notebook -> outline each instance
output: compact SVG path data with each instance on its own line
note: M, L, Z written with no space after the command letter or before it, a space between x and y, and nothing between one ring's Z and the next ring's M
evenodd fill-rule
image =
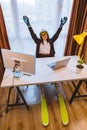
M49 67L54 70L67 66L68 62L69 62L70 58L66 58L66 59L59 60L55 62L48 64Z

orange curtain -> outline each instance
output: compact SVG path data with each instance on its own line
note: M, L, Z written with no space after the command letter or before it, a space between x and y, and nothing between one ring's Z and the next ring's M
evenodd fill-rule
M1 49L2 48L10 49L10 47L9 43L6 29L4 19L2 9L0 4L0 84L3 76L4 70L3 61L2 63Z
M85 60L87 64L87 38L86 36L85 41L80 47L79 50L79 54L83 55L84 57L84 62ZM86 6L83 19L82 25L84 32L86 30L87 32L87 3Z
M73 55L78 54L78 53L80 46L74 41L73 36L73 35L78 34L84 31L85 27L85 20L86 16L83 15L87 15L86 6L87 8L87 0L73 0L73 4L72 8L70 21L69 26L67 38L65 50L64 55ZM82 54L83 50L83 48L80 53Z

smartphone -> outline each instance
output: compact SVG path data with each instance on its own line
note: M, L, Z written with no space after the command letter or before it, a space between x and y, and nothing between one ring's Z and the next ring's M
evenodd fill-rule
M14 77L17 78L19 78L20 72L19 71L15 71L14 73Z

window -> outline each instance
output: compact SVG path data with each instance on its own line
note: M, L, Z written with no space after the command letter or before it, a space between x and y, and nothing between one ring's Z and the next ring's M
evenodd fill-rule
M56 56L61 56L63 55L65 46L67 33L69 20L72 5L72 1L70 0L67 3L67 0L50 0L43 0L45 1L37 0L2 0L2 3L1 1L6 26L8 35L11 48L13 50L17 51L31 54L35 54L35 51L36 47L33 40L32 39L29 32L28 31L27 27L24 22L22 18L23 18L23 15L27 15L29 18L32 26L37 35L38 36L39 36L39 32L43 29L46 29L49 33L50 38L56 31L59 26L61 17L67 16L68 17L68 21L64 26L62 31L57 41L54 43L55 45Z

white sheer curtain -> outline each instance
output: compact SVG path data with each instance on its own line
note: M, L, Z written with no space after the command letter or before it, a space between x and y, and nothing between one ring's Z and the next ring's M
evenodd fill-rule
M65 46L67 33L69 20L72 4L72 0L66 1L68 0L43 0L45 1L37 0L2 0L1 4L2 6L4 16L7 30L8 35L10 43L11 49L17 51L31 54L35 54L35 51L36 47L33 40L32 39L29 32L28 31L27 27L23 21L23 15L27 15L29 17L31 25L38 36L39 36L39 32L43 29L46 29L49 33L50 37L54 34L59 26L61 17L67 16L68 18L68 22L65 24L63 29L58 39L55 43L56 56L61 56L63 55Z

